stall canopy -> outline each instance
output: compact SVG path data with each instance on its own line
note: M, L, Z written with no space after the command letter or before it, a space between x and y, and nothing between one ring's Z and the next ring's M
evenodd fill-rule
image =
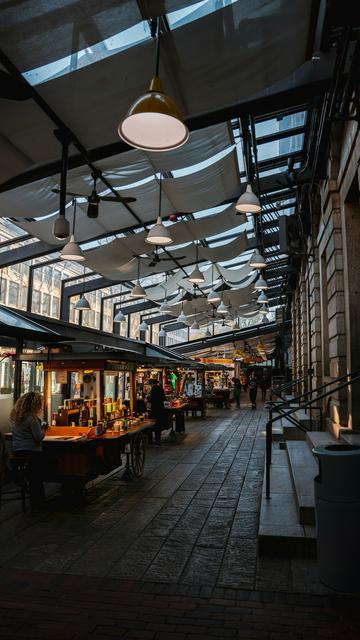
M50 329L31 319L27 319L22 315L13 310L1 305L0 308L0 336L18 338L42 343L53 342L58 342L62 340L62 336L58 333Z

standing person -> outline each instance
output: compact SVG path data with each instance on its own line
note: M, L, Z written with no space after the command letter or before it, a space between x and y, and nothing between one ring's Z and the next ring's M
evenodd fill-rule
M10 420L12 424L12 448L14 452L21 452L27 455L30 460L30 501L32 509L40 508L44 500L44 489L42 479L43 458L42 447L42 440L44 439L47 426L42 422L41 417L43 409L43 398L40 392L28 392L19 397L12 410L10 416Z
M260 381L260 385L262 396L262 401L265 402L266 400L266 393L269 386L268 379L267 375L265 374L264 373Z
M152 379L150 382L152 386L150 394L151 412L151 417L156 421L154 429L155 441L155 446L160 446L161 436L161 431L165 426L166 416L164 407L165 395L163 388L159 384L158 379Z
M233 385L233 393L236 403L237 408L240 408L240 400L241 386L239 378L234 378L232 379Z
M249 394L252 407L252 409L256 409L257 386L257 381L255 372L253 371L251 374L249 381Z

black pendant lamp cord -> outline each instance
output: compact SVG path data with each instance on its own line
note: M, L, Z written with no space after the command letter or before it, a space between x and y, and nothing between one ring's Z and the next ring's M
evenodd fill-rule
M151 35L156 38L156 44L155 65L155 77L159 77L159 72L160 50L160 18L159 16L155 19L157 20L152 21L151 28Z
M140 279L139 281L140 275L140 257L138 257L138 284L140 284Z
M158 216L161 217L161 213L162 197L162 175L160 172L159 187L159 207Z
M259 229L261 241L262 256L264 252L264 240L262 218L261 195L260 187L260 183L258 161L257 148L256 144L255 129L254 120L252 116L251 115L250 119L252 142L254 154L255 165L256 177L256 181L258 194L257 194L259 201L260 205L259 220Z
M74 198L72 202L73 206L73 222L72 231L72 235L75 236L75 228L76 212L76 208L77 202L75 198Z

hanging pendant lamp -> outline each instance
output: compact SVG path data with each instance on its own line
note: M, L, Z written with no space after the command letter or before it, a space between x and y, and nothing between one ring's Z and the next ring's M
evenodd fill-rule
M177 322L187 324L188 320L188 317L184 314L183 310L182 310L177 319Z
M238 330L240 329L239 322L238 318L236 318L233 324L233 330Z
M91 310L91 308L90 304L85 295L85 279L86 269L84 265L84 274L83 279L82 292L80 297L76 303L74 308L76 309L74 310L82 311Z
M162 246L171 244L173 241L168 227L165 227L162 221L161 214L161 207L162 185L162 176L160 173L159 186L159 204L157 221L155 225L149 231L145 241L151 244Z
M214 303L220 301L221 299L220 295L214 290L214 284L213 269L214 265L212 262L212 282L211 287L212 287L208 294L207 298L207 302L212 303Z
M260 269L266 267L266 263L264 257L260 254L258 249L255 249L249 261L249 266L253 268Z
M146 320L142 320L141 324L139 326L139 331L142 332L146 332L148 328L148 326L146 322L144 321Z
M224 304L223 299L217 308L217 313L219 313L223 315L226 315L228 312L228 307Z
M156 53L155 76L151 81L149 91L138 98L133 104L119 125L118 134L126 143L136 148L148 151L160 152L175 149L185 144L189 136L188 128L183 122L179 109L173 100L164 93L159 76L160 34L160 19L156 18L158 22L152 21L152 34L156 39Z
M199 323L195 320L191 326L190 329L192 331L198 331L200 328Z
M164 328L162 327L160 330L158 335L160 336L158 337L165 338L166 336L166 332Z
M256 290L266 290L268 289L268 285L265 279L260 275L254 286Z
M268 315L264 315L262 319L262 324L268 324L270 321L268 317L266 316Z
M114 322L116 323L120 323L126 321L126 317L125 316L121 310L120 308L115 315L113 319Z
M53 226L53 234L56 239L60 240L64 240L69 237L70 233L70 226L69 222L64 215L60 214L55 220Z
M75 240L75 231L76 209L76 198L73 201L73 224L72 233L69 241L63 248L60 253L60 258L63 260L78 262L81 262L85 260L85 257L79 246Z
M262 291L259 296L257 300L257 303L260 304L268 304L268 298L265 292L263 291Z
M252 188L250 183L248 183L245 191L239 198L235 206L236 211L243 213L253 213L255 214L260 213L261 209L259 198L253 193Z
M146 298L147 296L146 292L142 286L140 284L140 259L138 256L138 273L137 282L132 289L129 295L133 298Z
M262 306L259 310L259 313L265 315L267 315L269 312L269 307L266 305Z
M167 299L165 298L161 305L159 309L162 312L167 313L171 313L171 308L167 301Z
M211 337L212 337L212 335L210 331L210 329L208 326L204 335L204 337L208 338Z
M205 282L205 278L202 272L199 270L198 265L198 245L196 242L196 266L188 277L188 281L195 284L200 284Z

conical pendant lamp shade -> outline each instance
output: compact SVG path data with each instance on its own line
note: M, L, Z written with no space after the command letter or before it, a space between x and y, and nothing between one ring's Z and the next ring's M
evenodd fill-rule
M186 324L188 322L188 318L187 317L182 310L177 319L177 322L184 323Z
M171 237L169 229L163 225L162 221L161 216L158 216L156 224L149 231L145 241L151 244L158 245L168 245L174 242Z
M130 293L130 296L134 298L146 298L147 296L146 292L142 286L138 283L133 287L133 288Z
M162 312L169 313L171 313L171 308L166 299L166 297L161 305L159 310Z
M118 311L114 317L113 321L117 323L123 322L127 319L121 310L118 310Z
M143 320L139 326L139 330L140 332L144 332L147 331L148 327L147 323Z
M251 257L249 261L249 266L257 269L261 269L267 266L264 258L259 252L258 249L256 249Z
M265 279L260 275L254 286L256 290L266 290L268 289L268 285Z
M217 312L221 314L226 315L228 313L228 309L226 305L225 305L223 301L222 301L217 308Z
M87 310L91 310L91 308L89 302L85 296L83 295L81 295L81 296L75 305L75 309L81 311Z
M166 336L166 332L164 328L161 328L158 335L160 336L158 337L165 338Z
M130 108L124 119L120 123L118 129L119 136L129 145L142 150L158 152L172 150L185 144L189 136L189 132L186 126L182 121L181 115L174 101L163 92L160 78L156 76L151 80L149 91L137 99Z
M212 289L209 293L207 297L207 301L210 303L214 303L220 301L220 296L217 292Z
M70 233L70 226L69 222L64 215L59 215L54 222L53 229L53 234L56 238L60 240L64 240L69 237Z
M70 261L81 262L85 260L85 257L82 252L79 246L75 241L74 235L71 235L69 242L64 246L60 254L61 259Z
M212 337L212 335L208 326L204 335L204 337L209 338L207 337Z
M268 304L268 298L264 291L262 291L259 296L257 300L257 303L262 304Z
M192 325L191 324L190 330L195 331L199 330L200 328L199 323L195 320Z
M260 201L257 196L253 193L252 188L250 184L248 184L245 191L239 198L235 206L236 211L243 213L260 213L261 209Z

